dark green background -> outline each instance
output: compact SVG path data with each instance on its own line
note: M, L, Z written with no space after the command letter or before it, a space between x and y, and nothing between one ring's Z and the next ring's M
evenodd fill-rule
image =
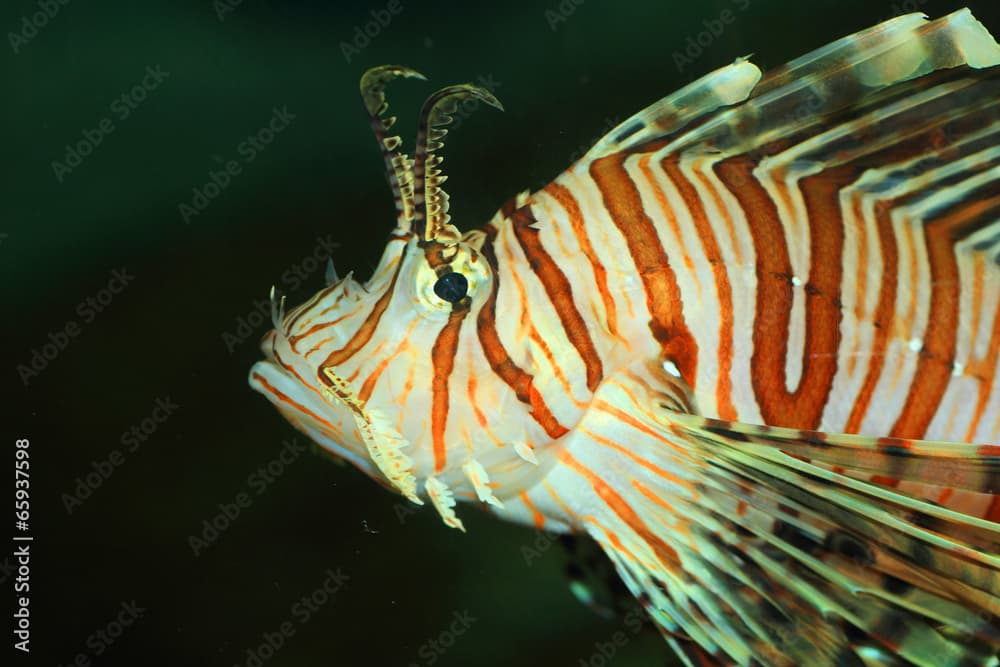
M660 665L669 658L665 644L651 631L634 640L621 619L604 621L576 602L568 592L557 547L526 567L522 548L538 538L533 531L487 519L466 505L459 509L469 534L446 529L430 509L398 521L395 498L356 471L313 452L300 456L261 496L253 494L246 477L275 456L293 430L245 382L263 326L230 353L221 337L327 233L342 245L333 252L338 267L367 277L393 222L392 204L357 93L358 78L366 66L396 62L422 70L432 81L399 83L390 92L408 142L420 102L435 86L491 78L507 112L481 110L450 137L446 164L455 222L464 229L483 223L507 197L550 180L605 128L702 73L752 52L760 65L770 67L899 12L908 3L874 0L827 2L743 1L584 2L553 32L544 14L559 2L450 4L400 0L403 11L348 64L339 45L386 3L244 2L220 22L211 2L70 2L15 55L6 37L0 46L3 128L0 216L0 280L4 327L4 438L9 452L16 436L31 438L33 486L33 653L17 664L67 664L84 651L98 664L234 665L291 614L289 606L321 584L326 568L342 568L350 583L266 664L273 665L425 665L420 645L447 628L455 611L467 610L477 621L438 661L439 665L578 665L620 629L631 639L607 665ZM297 117L202 213L186 225L177 210L223 161L237 157L237 144L266 124L275 106L285 106ZM70 516L60 496L120 445L121 434L148 416L156 399L169 397L181 407ZM250 491L254 501L203 555L194 558L187 539L240 491ZM115 131L59 184L50 164L107 116ZM74 319L82 332L25 387L15 368ZM148 611L96 659L86 639L113 618L122 602L134 600ZM673 54L729 7L737 18L689 67L678 72ZM124 266L136 279L92 322L84 323L75 308ZM108 107L157 64L171 76L122 121ZM19 31L34 2L7 2L0 11L0 30ZM995 34L1000 34L1000 12L992 0L969 3ZM294 304L321 287L321 269L288 297ZM909 5L938 16L962 3L909 1Z

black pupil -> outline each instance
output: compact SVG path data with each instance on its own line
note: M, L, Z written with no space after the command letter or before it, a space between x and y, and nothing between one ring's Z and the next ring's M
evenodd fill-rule
M434 285L433 289L436 295L443 300L452 303L456 303L466 296L468 288L468 282L466 278L463 274L456 272L450 272L440 277Z

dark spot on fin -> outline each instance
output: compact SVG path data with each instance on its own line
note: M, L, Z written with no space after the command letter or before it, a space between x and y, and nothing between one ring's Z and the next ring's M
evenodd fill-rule
M869 640L869 638L866 632L854 624L846 621L842 624L845 637L852 643L857 644L863 643Z
M908 457L912 456L912 452L903 447L896 445L880 446L879 451L889 456L898 457Z
M862 566L871 566L874 562L874 558L869 547L860 540L845 531L836 531L829 534L826 539L825 548L831 552L837 553L856 562Z
M938 530L940 521L923 512L915 511L909 517L911 522L915 525L922 528L934 531Z
M908 582L889 574L884 574L882 585L885 591L893 595L904 595L914 587Z
M802 438L802 442L808 445L826 449L830 447L830 445L828 441L814 435Z
M929 546L920 542L914 542L911 553L911 556L915 563L921 567L930 567L934 561L933 553Z
M880 641L891 646L897 646L901 645L909 632L911 626L907 622L907 617L902 613L893 611L882 614L872 629L871 634Z
M617 134L614 139L614 143L621 143L645 127L645 123L640 120L637 120Z
M720 427L716 426L707 426L704 430L732 441L745 442L749 442L750 439L747 435Z
M790 545L806 553L814 553L818 547L818 543L802 530L788 522L777 520L774 531L775 536Z

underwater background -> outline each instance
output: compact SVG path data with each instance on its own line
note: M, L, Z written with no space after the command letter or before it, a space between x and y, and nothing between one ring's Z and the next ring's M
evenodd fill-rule
M453 220L462 230L481 225L515 192L542 187L613 125L691 80L746 54L765 69L908 10L939 16L966 5L999 37L1000 9L996 0L949 2L913 0L725 0L626 2L591 0L485 3L252 1L100 2L37 0L0 7L3 141L0 211L0 289L3 295L4 446L13 469L16 438L30 440L30 655L11 649L15 665L558 665L596 667L676 664L662 638L628 613L607 619L578 602L568 588L564 551L555 538L461 507L468 534L444 527L434 510L410 507L353 468L337 464L295 431L245 380L269 321L262 306L273 284L295 305L322 287L326 259L366 280L394 223L394 212L380 157L358 97L359 76L369 66L390 63L412 66L430 78L391 86L391 112L410 147L420 103L437 87L468 81L491 88L507 109L461 113L444 152ZM0 560L4 595L11 598L17 575L13 541Z

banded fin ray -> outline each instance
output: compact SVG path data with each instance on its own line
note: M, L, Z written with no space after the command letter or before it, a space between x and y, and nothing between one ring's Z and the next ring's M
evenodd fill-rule
M966 8L930 23L922 13L906 14L836 41L768 72L763 78L758 67L745 58L710 73L654 103L625 120L590 149L581 165L617 152L644 152L667 145L672 153L698 146L720 152L745 152L750 146L736 147L739 138L759 144L787 132L791 125L808 121L823 123L823 116L842 109L850 102L888 87L942 69L965 65L978 69L1000 65L1000 47Z
M808 462L821 463L850 472L872 476L883 474L892 478L987 494L1000 490L1000 446L953 442L940 442L886 437L876 438L866 436L807 431L709 419L700 416L691 418L692 427L735 441L745 441L747 450L753 450L759 444L764 447L777 447L788 454ZM685 423L689 418L683 416L676 419L676 423Z
M664 395L677 395L681 380L649 368L617 373L599 387L595 404L561 458L565 471L592 482L596 498L586 519L591 536L605 549L628 588L642 603L675 648L695 664L860 664L863 656L881 655L882 664L949 665L991 665L1000 643L1000 523L968 521L900 491L832 472L823 461L815 434L720 422L662 407ZM997 465L990 451L961 445L963 470L987 470ZM840 447L878 451L877 438L830 436L830 452ZM867 472L887 474L898 470L896 456L878 456L866 461ZM915 441L912 450L932 455L952 445ZM954 468L940 468L945 478L934 480L929 470L916 466L921 478L946 485ZM638 466L627 468L616 458L627 447ZM632 415L631 423L618 422L608 416L622 412ZM603 470L602 479L587 471Z
M612 129L588 151L580 162L581 166L602 157L641 146L678 131L722 108L745 101L761 79L761 69L742 57L731 64L704 76L647 107Z
M936 512L933 505L872 484L850 479L788 455L773 437L769 446L748 447L745 424L727 434L707 422L700 428L690 428L696 417L674 416L690 440L700 439L711 448L707 456L730 475L716 475L709 494L726 507L725 499L737 499L733 511L744 505L741 527L765 545L744 542L745 554L781 580L811 582L799 589L914 664L945 664L933 656L953 656L957 661L966 659L962 643L954 644L947 634L961 632L995 645L993 649L984 649L983 658L1000 646L1000 627L995 625L1000 605L1000 525L980 520L975 542L965 530L969 517ZM767 548L778 549L792 564L782 564L767 555ZM985 466L996 466L996 457L980 457L974 453L969 458ZM889 457L878 472L888 473L895 468ZM790 439L781 444L794 450L795 441ZM746 491L748 480L754 492ZM979 542L974 550L966 545Z
M777 140L795 135L815 136L829 130L838 114L883 105L887 97L909 94L926 86L927 75L952 69L970 76L1000 65L1000 48L986 29L966 8L934 21L926 21L921 14L904 16L860 34L848 37L809 54L767 75L744 103L716 114L712 119L681 135L663 149L667 153L696 149L731 155L755 151Z

